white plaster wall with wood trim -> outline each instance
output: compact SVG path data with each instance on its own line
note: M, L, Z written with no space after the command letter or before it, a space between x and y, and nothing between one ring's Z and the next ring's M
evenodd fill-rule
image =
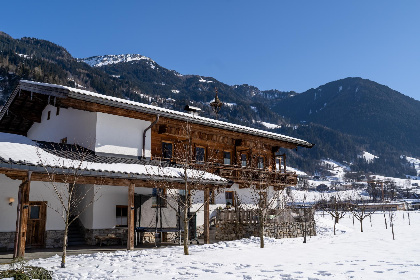
M150 126L151 122L143 120L119 116L98 112L97 112L96 135L95 152L100 153L125 155L138 157L142 156L143 138L143 133L146 128ZM150 157L151 153L151 130L149 129L146 134L145 157Z
M16 231L17 208L18 202L18 197L19 185L23 182L20 180L13 180L2 174L0 174L0 190L1 194L0 205L0 232L12 232ZM32 181L30 185L30 193L29 197L30 201L47 201L46 226L46 230L64 230L64 222L60 215L55 210L62 214L62 208L58 200L51 189L47 187L48 183ZM11 207L9 204L9 197L15 198Z
M30 201L47 201L46 226L46 230L65 230L65 225L64 221L62 217L64 210L56 195L52 184L48 182L38 182L32 181L30 188ZM56 186L63 194L68 187L67 184L56 184Z
M0 174L0 194L1 192L0 201L0 232L14 232L16 229L17 206L18 204L18 195L19 185L23 182L20 180L13 180L9 178L3 174ZM13 205L9 205L9 199L10 197L14 199Z
M90 229L104 229L115 228L116 224L116 206L121 205L128 206L128 187L122 186L95 186L95 190L99 189L98 194L101 197L93 203L92 212L92 218L82 220L84 227ZM152 195L152 188L147 188L135 187L135 193L140 194L145 194Z
M67 143L72 144L78 144L89 149L93 150L95 145L95 131L97 114L94 112L83 111L70 108L59 108L59 113L57 116L57 107L48 104L44 110L43 110L41 118L41 123L34 123L27 133L28 138L35 140L59 143L62 138L67 138ZM48 119L48 112L50 112L50 119Z
M85 228L92 229L93 221L93 204L98 200L102 198L101 194L100 192L95 195L95 192L100 189L98 186L85 184L78 185L76 191L78 196L85 196L83 203L79 204L77 210L80 215L79 219Z

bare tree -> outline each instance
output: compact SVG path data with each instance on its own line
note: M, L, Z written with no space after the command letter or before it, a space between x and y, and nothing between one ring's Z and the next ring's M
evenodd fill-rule
M274 187L268 182L276 182L270 178L270 173L259 169L245 169L240 172L240 179L242 183L242 187L246 188L248 192L241 195L240 200L242 208L250 208L247 210L252 210L258 217L260 244L260 248L264 248L264 232L271 210L275 209L280 198L280 191L279 187Z
M390 224L393 240L395 240L394 226L394 222L396 215L395 211L394 211L390 208L388 212L388 215L390 220Z
M183 224L183 238L184 254L189 256L189 251L188 247L190 234L189 229L189 222L196 216L189 214L190 209L193 205L198 208L195 209L195 213L203 210L204 206L208 203L211 197L204 197L203 192L212 190L214 196L224 190L226 186L222 185L215 187L208 185L208 182L214 180L217 176L212 174L214 170L214 165L217 160L217 151L210 151L200 146L195 145L193 141L193 132L191 124L187 122L181 127L180 138L182 139L172 144L171 156L162 160L172 162L172 166L177 167L183 180L182 187L182 193L178 192L174 189L174 184L169 180L160 180L153 177L151 181L155 188L164 189L164 192L159 192L160 198L167 202L167 205L174 210L181 219ZM165 164L162 164L159 169L158 175L165 174ZM203 195L203 199L199 198Z
M340 219L344 217L346 217L345 216L349 209L349 204L343 199L341 194L337 191L335 191L335 193L329 198L331 199L324 199L325 203L321 205L321 206L325 212L326 212L333 218L334 222L334 236L336 233L336 224L338 224Z
M68 243L68 230L70 225L77 220L82 213L96 201L100 198L99 193L99 188L94 189L94 185L90 185L87 189L81 190L77 185L82 175L88 168L87 158L91 153L91 151L78 145L56 144L51 144L50 149L51 153L46 153L42 148L37 149L37 153L40 163L44 168L48 176L48 181L45 185L49 188L59 202L59 206L56 207L50 204L48 206L62 217L65 225L62 250L61 267L65 269L66 263L66 250Z
M362 233L363 231L363 220L371 216L375 211L371 208L369 206L367 201L360 195L356 195L356 197L353 202L350 209L354 218L356 218L360 223L360 227Z

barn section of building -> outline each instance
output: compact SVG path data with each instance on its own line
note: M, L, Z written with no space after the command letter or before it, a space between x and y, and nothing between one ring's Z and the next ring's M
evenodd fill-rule
M302 140L286 136L184 113L63 86L27 81L21 81L0 113L0 130L2 134L2 146L9 144L19 147L12 151L30 148L57 156L45 147L50 143L59 143L63 146L68 145L78 145L92 152L91 169L86 169L78 183L82 186L105 186L106 194L79 218L87 230L108 230L116 228L115 213L117 206L127 207L127 244L129 249L134 246L134 215L133 210L135 192L151 195L153 186L149 183L150 175L138 171L140 166L151 166L148 170L153 169L151 161L164 162L175 165L181 161L176 155L178 143L185 140L182 130L186 123L190 124L193 150L196 154L196 159L206 161L211 157L214 163L211 174L207 179L207 196L212 188L219 185L226 185L227 179L234 183L233 187L239 190L241 186L241 173L248 169L267 174L265 183L278 188L296 184L296 174L286 171L286 159L284 155L278 156L279 149L293 149L299 147L311 148L313 144ZM20 208L18 212L7 204L0 204L1 215L7 222L0 229L2 236L9 236L7 245L3 239L0 247L9 247L11 240L18 240L14 244L22 253L29 240L27 231L31 221L31 209L37 209L46 214L45 225L41 221L37 228L45 226L43 241L39 246L48 246L61 234L63 225L58 214L41 205L54 204L51 194L42 186L49 182L48 175L34 157L30 160L25 158L25 153L11 153L6 149L1 157L1 188L5 200L15 199ZM198 220L203 222L205 229L208 224L209 214L216 205L206 205L204 213ZM165 180L169 180L175 184L182 184L182 177L178 175L160 176ZM39 207L31 207L31 202L39 201ZM232 200L236 193L231 191L228 198ZM72 169L71 165L63 169ZM169 165L167 170L174 170Z

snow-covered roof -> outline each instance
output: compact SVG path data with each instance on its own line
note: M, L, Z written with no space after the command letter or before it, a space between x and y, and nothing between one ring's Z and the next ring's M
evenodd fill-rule
M204 125L228 130L267 138L295 144L304 147L311 148L314 144L308 142L297 138L287 136L280 134L252 128L244 126L221 121L177 111L132 101L92 92L87 90L72 88L73 87L23 80L22 80L20 82L20 88L35 92L54 95L58 96L69 97L80 100L102 104L115 107L163 116L168 118L181 120ZM54 91L51 90L52 87Z
M156 180L163 179L169 179L172 181L183 181L183 169L176 167L165 167L149 164L132 164L120 162L112 162L110 163L89 161L60 156L52 153L46 149L42 148L39 144L24 136L14 134L0 133L0 167L4 168L30 170L31 171L46 172L45 168L74 169L84 170L83 175L90 176L103 176L107 177ZM199 179L206 183L213 184L228 184L227 180L219 176L206 172L195 170L188 170L188 177L192 180Z

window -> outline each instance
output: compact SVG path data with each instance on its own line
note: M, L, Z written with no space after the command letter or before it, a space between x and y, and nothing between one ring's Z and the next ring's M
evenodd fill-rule
M258 160L258 169L264 169L264 157L259 157Z
M215 204L215 194L214 190L210 190L209 193L210 191L209 196L209 204Z
M164 189L153 188L152 195L152 208L161 207L166 207L166 201L165 197L166 193L166 190Z
M263 209L267 207L267 192L261 191L259 194L259 207Z
M116 208L116 226L127 226L127 221L128 207L124 205L117 205Z
M51 111L48 111L47 116L47 120L50 120L51 116Z
M227 191L225 192L226 206L235 206L235 192L233 191Z
M60 111L60 107L57 107L56 110L56 115L59 115Z
M279 157L276 157L275 162L275 167L277 171L279 171L281 166L281 161Z
M31 206L30 207L30 219L39 219L40 210L40 206L38 205L33 205Z
M241 165L242 167L246 167L247 165L247 155L245 154L241 154Z
M226 152L225 150L224 155L224 164L226 165L230 165L231 163L231 154L230 152Z
M201 147L196 147L196 162L204 162L205 160L205 148Z
M162 155L163 159L172 159L173 151L173 144L169 142L162 142Z

